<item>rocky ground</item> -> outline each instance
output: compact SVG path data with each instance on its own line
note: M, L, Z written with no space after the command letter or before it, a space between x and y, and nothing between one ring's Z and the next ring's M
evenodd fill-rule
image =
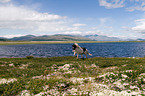
M57 57L55 58L50 58L48 63L48 58L42 59L35 58L15 59L16 60L10 59L1 59L0 67L0 71L2 72L0 75L0 95L9 96L7 95L28 96L53 96L73 96L71 95L76 96L74 95L80 96L84 95L89 96L144 96L145 94L145 59L143 58L98 58L80 59L78 60L73 57ZM35 60L37 59L38 61Z

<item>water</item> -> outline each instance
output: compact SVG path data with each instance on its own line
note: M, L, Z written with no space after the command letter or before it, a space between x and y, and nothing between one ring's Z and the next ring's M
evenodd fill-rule
M73 56L72 48L72 44L31 44L27 45L0 45L0 58L5 57L24 57L28 56L41 57L49 57L66 56ZM144 57L145 55L145 42L129 42L125 43L121 42L123 43L82 43L78 44L82 47L83 47L87 48L90 53L94 55L88 57Z

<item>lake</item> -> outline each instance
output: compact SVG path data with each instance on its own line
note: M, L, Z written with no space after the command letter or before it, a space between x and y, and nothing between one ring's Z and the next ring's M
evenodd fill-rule
M73 56L72 48L72 44L28 44L26 45L0 45L0 58L5 57L9 57L7 58L14 57L24 57L28 56L41 57L49 57L66 56ZM87 48L92 55L93 53L93 56L88 56L91 57L144 57L145 55L145 42L117 42L115 43L79 43L80 46L83 47Z

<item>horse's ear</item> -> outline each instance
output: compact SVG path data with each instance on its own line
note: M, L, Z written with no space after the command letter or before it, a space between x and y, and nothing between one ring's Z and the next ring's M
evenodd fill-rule
M79 46L78 43L73 43L77 46Z

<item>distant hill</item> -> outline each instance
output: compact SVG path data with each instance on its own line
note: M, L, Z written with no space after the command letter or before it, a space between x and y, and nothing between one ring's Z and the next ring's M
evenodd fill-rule
M92 40L101 41L121 41L121 39L116 37L111 37L100 35L94 34L96 35L89 35L83 36Z
M0 41L9 41L9 39L1 37L0 36Z
M58 34L54 35L44 35L40 36L28 35L24 36L16 37L9 39L1 37L0 36L0 41L6 41L10 40L15 41L145 41L145 39L140 39L142 38L136 39L123 39L125 40L115 37L111 37L100 35L94 34L96 35L87 35L83 36L79 35L67 35L61 34Z
M47 35L39 36L29 35L18 37L11 38L10 40L17 41L88 41L92 40L82 36L80 36L65 35L58 34L56 35Z
M10 40L17 41L28 41L36 37L37 36L31 35L25 35L27 36L15 37L10 39Z
M138 41L145 41L145 39L143 39L139 38L139 39L136 40Z

